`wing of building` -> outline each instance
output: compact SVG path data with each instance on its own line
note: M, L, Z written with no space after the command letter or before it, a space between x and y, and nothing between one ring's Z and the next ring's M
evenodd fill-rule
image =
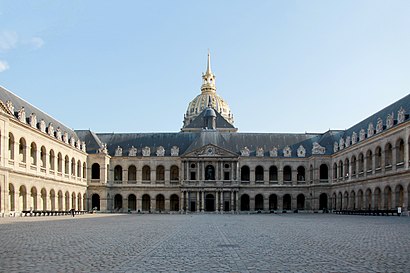
M1 148L1 170L0 175L1 209L2 215L17 214L28 210L49 212L73 209L79 210L159 212L206 212L277 211L377 210L410 209L409 131L410 94L346 130L331 130L318 134L240 133L234 125L234 117L228 103L217 94L215 79L208 54L207 71L202 75L203 81L200 94L189 103L183 119L183 128L177 133L98 133L87 130L71 130L56 120L4 88L0 88Z

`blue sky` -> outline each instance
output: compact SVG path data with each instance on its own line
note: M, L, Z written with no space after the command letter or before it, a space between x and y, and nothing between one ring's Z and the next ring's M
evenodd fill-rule
M240 132L323 132L329 129L345 129L410 93L410 1L180 1L6 1L0 0L0 84L74 129L90 129L97 132L179 132L188 103L200 92L201 74L206 68L206 56L209 47L212 57L212 69L216 76L217 91L229 104Z

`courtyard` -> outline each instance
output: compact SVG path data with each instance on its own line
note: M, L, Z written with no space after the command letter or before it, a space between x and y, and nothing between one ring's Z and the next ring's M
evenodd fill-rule
M410 272L410 217L395 217L354 216L323 214L274 214L233 215L229 214L153 215L92 214L73 217L67 216L8 218L0 218L0 272L155 272L159 271L212 272L219 271L230 272Z

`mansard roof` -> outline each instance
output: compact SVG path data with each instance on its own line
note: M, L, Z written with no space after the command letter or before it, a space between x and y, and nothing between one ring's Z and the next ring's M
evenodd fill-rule
M0 86L0 99L5 105L7 101L11 101L14 107L14 111L13 115L17 118L17 114L20 109L24 107L26 115L26 121L28 125L28 119L31 113L37 114L36 115L38 123L43 119L47 126L52 123L55 130L59 127L62 133L67 132L69 137L73 137L78 138L75 132L71 129L44 112L40 110L26 101L4 88L4 87Z
M206 107L197 117L195 117L193 121L186 126L181 129L183 131L199 131L203 129L204 125L204 115L207 109ZM218 111L214 111L216 115L216 128L220 130L229 131L237 131L237 128L236 128L223 117Z

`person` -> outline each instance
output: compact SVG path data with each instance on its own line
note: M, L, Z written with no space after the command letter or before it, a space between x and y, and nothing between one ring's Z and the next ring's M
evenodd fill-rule
M75 215L75 211L73 207L71 210L72 217L76 216Z

